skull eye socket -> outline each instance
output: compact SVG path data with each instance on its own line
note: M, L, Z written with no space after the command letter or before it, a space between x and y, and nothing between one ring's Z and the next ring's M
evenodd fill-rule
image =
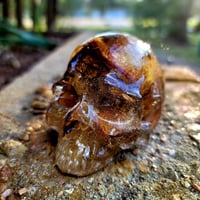
M72 107L78 102L79 98L73 86L67 83L64 84L66 85L59 85L55 86L55 90L54 94L55 93L58 93L57 97L58 99L58 103L61 105L68 107ZM57 92L56 91L57 89L59 91Z
M57 130L53 127L49 127L47 130L47 133L49 141L50 142L52 146L56 146L58 141L58 134L59 134Z
M68 134L69 133L77 127L75 126L79 123L78 122L77 120L72 120L74 121L69 122L71 123L65 124L64 129L64 135Z

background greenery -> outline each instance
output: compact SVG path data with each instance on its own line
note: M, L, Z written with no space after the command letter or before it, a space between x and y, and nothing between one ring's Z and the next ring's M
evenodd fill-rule
M191 63L199 66L200 58L200 47L198 46L200 41L200 0L100 0L48 0L50 1L42 0L27 0L25 1L21 1L22 7L23 27L20 28L39 33L49 30L54 32L63 31L69 31L73 30L80 31L84 30L107 31L111 30L118 31L124 31L129 32L149 42L159 51L168 53L183 58ZM121 9L126 12L126 17L132 20L132 26L128 27L115 27L94 25L78 26L64 25L58 21L72 19L76 17L87 17L87 19L94 17L93 14L95 10L99 12L99 18L106 18L106 14L108 10L112 10L115 9ZM48 26L46 22L47 9L49 2L53 2L57 5L55 11L56 19L52 21L51 29L48 29ZM11 24L16 25L17 21L15 15L16 4L20 0L16 1L9 0L9 17L8 19ZM33 10L33 5L36 5L34 11ZM3 16L1 8L0 13Z

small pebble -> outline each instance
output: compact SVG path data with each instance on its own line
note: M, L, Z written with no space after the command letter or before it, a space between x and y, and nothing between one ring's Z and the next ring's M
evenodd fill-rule
M45 97L49 98L49 99L53 97L53 94L51 89L48 89L44 91L43 94Z
M31 132L35 131L34 130L33 127L29 125L26 129L26 131Z
M164 134L160 136L160 141L164 143L168 140L167 139L166 134L165 136Z
M59 180L59 184L61 185L65 184L65 180L64 179L60 179L62 180Z
M65 186L66 189L65 190L66 193L71 194L73 193L74 189L73 185L69 183L68 185L68 182Z
M169 156L175 156L176 152L174 149L168 149L168 152Z
M124 180L124 184L127 186L129 186L129 181L128 180Z
M40 143L47 140L48 138L46 131L46 127L44 122L43 120L35 119L26 124L26 130L24 134L24 135L20 138L25 141L29 141L29 140L33 142L34 144L39 143Z
M21 63L20 62L14 54L8 51L3 51L5 52L1 53L1 59L5 62L10 66L13 68L19 69L21 67Z
M144 173L147 173L148 171L148 167L145 163L141 162L139 166L139 170Z
M193 189L197 191L200 191L200 185L199 185L195 183L195 184L192 185Z
M23 156L27 150L27 147L25 145L18 141L12 139L10 140L2 141L0 144L0 148L3 152L4 153L9 157L16 157L20 158L23 157Z
M190 137L198 143L198 144L200 148L200 133L194 135L190 135Z
M11 169L9 165L5 163L6 164L1 165L3 166L0 165L0 183L4 183L8 182L11 177L12 177L12 173Z
M190 187L190 183L189 183L186 181L185 180L184 186L185 188L189 188Z
M13 58L10 62L13 68L17 69L21 68L21 64L18 59L14 58Z
M187 181L185 181L182 183L185 188L189 188L191 186L189 182Z
M62 196L64 192L63 191L59 191L61 192L58 192L57 196L58 198Z
M24 187L25 188L21 188L18 192L20 196L28 192L28 189Z
M124 170L123 172L123 168L119 167L118 169L117 167L117 170L119 174L123 174Z
M135 149L132 150L132 154L135 156L137 156L139 151L136 147Z
M200 167L198 167L196 171L196 175L198 179L199 178L200 180Z
M156 172L158 171L158 167L154 164L152 166L153 171Z
M179 194L172 194L170 199L173 200L181 200L181 198Z
M48 108L49 107L49 103L47 102L36 100L34 100L31 104L31 105L33 109L44 110Z
M42 124L40 120L36 120L31 123L32 128L36 131L40 129L42 126Z
M30 139L30 134L27 132L26 132L19 138L24 141L29 141Z
M74 190L74 188L68 188L70 189L65 189L65 192L69 194L72 194Z
M88 183L90 184L93 183L94 179L93 177L92 177L88 179Z
M50 97L52 97L52 92L51 87L52 89L52 84L46 84L42 85L42 86L37 88L35 92L37 94L39 94L45 96L49 98Z
M1 199L5 198L5 199L11 195L12 193L12 189L6 189L1 195Z
M107 188L103 185L99 185L98 188L99 193L101 197L104 197L105 196L107 192Z
M200 124L194 123L193 124L189 124L188 127L189 130L196 131L200 131ZM198 134L200 135L200 133ZM199 137L200 137L200 136L199 136Z

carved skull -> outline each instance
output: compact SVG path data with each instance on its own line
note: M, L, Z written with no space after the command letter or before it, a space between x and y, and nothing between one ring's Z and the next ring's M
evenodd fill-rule
M132 148L137 144L141 143L147 139L151 131L155 126L161 114L161 109L164 97L164 87L162 71L157 61L148 44L127 34L113 33L106 33L97 36L84 43L76 48L72 55L66 72L61 80L55 83L53 87L54 95L54 100L48 110L47 119L49 126L56 128L59 134L56 150L56 163L58 167L62 172L79 176L84 176L92 173L102 168L112 161L113 157L122 150Z

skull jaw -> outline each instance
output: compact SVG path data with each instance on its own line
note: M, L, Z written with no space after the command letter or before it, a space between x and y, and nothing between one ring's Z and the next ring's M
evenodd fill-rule
M113 155L120 151L118 147L110 148L110 145L107 139L103 138L100 134L96 133L91 130L86 130L81 132L76 130L76 131L70 133L62 138L58 143L56 150L56 164L62 173L69 174L77 176L86 176L100 170L110 163L113 159Z
M56 164L62 173L77 176L86 176L94 173L102 169L112 162L114 158L121 150L132 149L138 147L145 146L149 138L150 132L149 130L141 129L136 130L131 133L122 134L119 136L111 136L105 135L101 132L95 131L89 128L84 130L78 129L75 130L66 135L58 142L56 150ZM137 136L140 135L140 137Z
M57 113L56 120L49 120L52 126L56 126L58 131L59 131L58 142L56 149L56 164L62 173L78 176L86 176L100 170L110 163L117 154L122 150L130 149L143 145L148 141L150 130L149 125L144 125L138 124L135 128L134 120L130 120L130 115L123 115L123 113L119 114L116 119L111 116L110 115L109 120L105 118L109 114L102 111L100 113L86 101L82 101L72 108L68 109L59 107L56 101L48 112ZM68 132L64 133L64 127L74 121L78 122L74 128ZM110 134L112 129L118 129L115 134ZM89 107L93 108L90 111ZM69 120L65 121L67 117ZM125 124L120 127L124 122ZM120 115L120 121L118 120ZM127 121L129 122L127 127Z

